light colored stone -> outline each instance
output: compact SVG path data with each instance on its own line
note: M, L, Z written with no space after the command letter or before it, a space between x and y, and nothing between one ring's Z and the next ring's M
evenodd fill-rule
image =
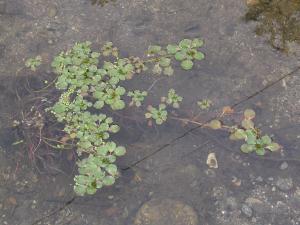
M207 165L211 168L218 168L218 163L216 158L216 154L214 153L209 153L207 159L206 164L207 162Z

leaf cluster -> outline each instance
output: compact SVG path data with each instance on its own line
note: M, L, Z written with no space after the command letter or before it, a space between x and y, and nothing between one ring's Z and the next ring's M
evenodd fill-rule
M39 56L37 56L34 58L30 58L25 61L25 65L26 67L31 69L32 71L36 71L37 67L41 65L42 60L41 56L37 55Z
M232 131L230 137L231 140L243 140L246 142L245 143L241 145L241 151L245 153L255 152L258 155L265 155L266 151L266 150L273 151L278 151L280 148L279 144L276 143L272 141L271 137L268 135L261 135L259 130L255 127L253 120L255 117L255 111L251 109L246 109L244 112L244 118L241 123L241 127L235 127Z
M155 120L156 124L160 125L167 120L168 113L166 109L166 105L164 104L159 104L158 108L156 108L150 105L147 107L148 111L149 112L145 113L145 117L148 119L152 119Z

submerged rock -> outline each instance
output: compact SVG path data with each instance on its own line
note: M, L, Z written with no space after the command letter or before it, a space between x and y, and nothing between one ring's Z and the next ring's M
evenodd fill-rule
M282 191L288 191L292 189L293 187L293 182L292 178L278 178L278 180L277 180L275 185Z
M198 218L197 214L192 207L181 202L176 200L168 199L154 199L145 203L138 211L134 221L134 225L198 225Z

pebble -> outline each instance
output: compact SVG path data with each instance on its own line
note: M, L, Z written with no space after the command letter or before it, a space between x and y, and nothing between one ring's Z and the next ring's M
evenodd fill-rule
M232 211L238 208L238 204L235 198L233 197L228 197L226 200L226 207L227 209Z
M248 206L252 208L256 213L261 214L266 214L271 213L272 209L271 205L268 203L261 200L257 198L251 197L250 197L246 199L245 202Z
M184 225L182 224L191 225L197 225L201 223L199 223L197 214L194 209L190 206L182 202L175 200L161 198L163 199L153 199L143 204L141 208L138 211L135 217L134 221L134 225L144 225L148 224L155 225Z
M263 182L263 178L260 176L256 178L256 181L259 182Z
M48 10L48 16L52 18L56 16L57 15L57 11L58 11L56 6L52 5L54 6L50 6Z
M292 178L278 178L278 179L275 184L277 188L281 189L280 190L285 192L291 190L293 187L293 182Z
M280 169L283 170L287 169L288 167L288 163L287 162L283 162L280 166Z
M252 209L247 205L245 204L243 204L241 210L247 217L251 217L253 213Z

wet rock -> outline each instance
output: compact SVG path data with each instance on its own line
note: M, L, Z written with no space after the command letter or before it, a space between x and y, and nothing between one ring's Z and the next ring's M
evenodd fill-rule
M243 203L241 210L245 216L250 217L252 216L253 212L252 210L248 205L244 204Z
M266 202L263 201L257 198L251 197L250 197L246 199L245 203L250 207L258 214L266 214L271 213L272 209L271 205Z
M278 178L278 179L275 184L277 188L280 188L278 189L285 192L291 190L293 187L293 182L292 178Z
M280 169L283 170L287 169L288 167L288 163L287 162L283 162L280 166Z
M51 5L50 7L49 5L48 12L48 16L52 18L56 16L58 11L57 7L55 5Z
M184 225L182 224L189 225L198 225L198 218L197 214L192 207L181 202L176 200L168 199L154 199L145 203L138 211L134 221L134 225Z
M256 181L259 182L263 182L263 178L260 176L256 178Z
M284 214L288 215L290 212L289 213L289 208L287 204L281 201L278 201L276 204L275 209L275 213L278 214Z
M229 197L227 198L225 204L226 202L226 209L230 211L236 210L238 208L238 204L236 199L233 197Z

